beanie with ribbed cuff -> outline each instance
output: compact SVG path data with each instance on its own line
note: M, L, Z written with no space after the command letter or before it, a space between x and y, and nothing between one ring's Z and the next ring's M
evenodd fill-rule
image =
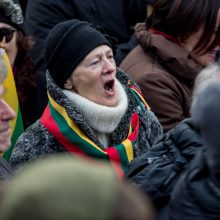
M63 88L65 82L72 73L77 66L83 59L87 54L97 47L101 45L107 45L111 48L111 43L97 30L91 26L88 22L73 19L57 24L50 32L46 40L45 45L45 61L46 67L49 71L55 83L61 88Z
M25 34L24 22L23 13L19 3L17 0L1 0L0 3L0 22L6 23L20 31L24 34Z

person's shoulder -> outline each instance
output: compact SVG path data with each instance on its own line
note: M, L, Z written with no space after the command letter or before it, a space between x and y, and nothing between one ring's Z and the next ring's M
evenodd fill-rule
M28 128L27 129L19 138L14 146L10 160L11 166L12 164L13 169L19 169L30 161L35 160L47 154L53 153L57 147L55 144L53 136L49 132L46 128L44 128L39 119L37 122L36 122Z
M169 71L162 66L160 64L155 58L150 56L145 53L143 49L139 46L136 47L136 48L132 50L122 62L120 66L118 67L121 69L125 72L137 82L139 83L144 81L153 80L157 80L163 81L174 77L169 73Z
M15 145L16 149L19 145L19 147L32 146L33 148L33 143L37 144L38 142L42 142L42 140L47 140L46 136L48 135L48 130L45 128L43 126L40 120L37 120L34 124L30 125L22 134L17 141Z
M121 68L117 68L116 77L123 86L127 86L129 81L132 80L128 74L124 72Z
M129 73L135 71L140 71L145 69L151 67L153 63L153 59L145 53L145 51L139 46L141 45L138 45L133 49L131 51L124 59L121 63L119 67L124 70L124 71Z

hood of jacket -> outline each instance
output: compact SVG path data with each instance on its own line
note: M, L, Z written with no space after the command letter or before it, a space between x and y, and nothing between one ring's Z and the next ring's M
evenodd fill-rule
M175 75L177 78L179 77L184 80L189 81L193 81L197 75L203 67L198 63L194 61L189 53L181 46L167 39L163 35L154 34L148 31L144 23L138 23L135 27L135 34L138 42L144 50L148 52L149 55L158 60L159 63L165 68L169 70L171 74Z

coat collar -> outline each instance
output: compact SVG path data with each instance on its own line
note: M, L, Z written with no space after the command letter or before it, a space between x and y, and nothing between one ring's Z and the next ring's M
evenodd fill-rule
M190 55L184 48L177 44L165 38L164 36L148 32L145 23L141 23L135 26L135 32L138 42L143 49L148 52L148 54L158 60L160 64L170 71L170 73L188 81L193 81L197 75L203 68L200 64L194 61Z

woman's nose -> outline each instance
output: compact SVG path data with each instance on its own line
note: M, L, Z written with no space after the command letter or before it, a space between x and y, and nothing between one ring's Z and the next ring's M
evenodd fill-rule
M1 120L4 121L9 121L14 119L15 117L15 113L13 109L3 100L2 99L2 104L1 109L2 107L1 112Z
M104 65L105 72L109 73L113 73L111 72L115 71L116 67L115 61L112 59L113 60L105 59L105 64L104 62L105 67Z

